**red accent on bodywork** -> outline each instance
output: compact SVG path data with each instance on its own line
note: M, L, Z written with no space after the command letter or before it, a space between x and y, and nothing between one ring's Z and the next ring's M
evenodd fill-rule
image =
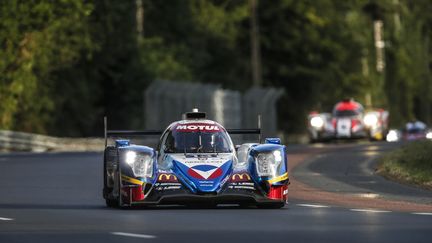
M357 119L352 119L351 122L351 129L354 130L356 126L360 125L360 121Z
M188 169L188 174L192 177L196 179L205 180L205 178L196 172L191 168Z
M145 196L143 192L143 187L140 185L139 185L136 187L131 188L132 197L132 201L140 201L144 200Z
M221 176L222 176L222 172L223 172L221 168L219 168L208 177L208 179L215 179Z
M336 110L340 111L343 110L356 110L360 108L359 104L356 102L348 101L350 102L341 102L336 105Z
M284 196L284 191L288 189L288 187L287 185L283 185L281 186L271 186L269 191L268 196L269 199L280 200L286 200L288 196L288 194L285 194Z
M332 120L332 125L334 129L336 129L337 121L334 117Z

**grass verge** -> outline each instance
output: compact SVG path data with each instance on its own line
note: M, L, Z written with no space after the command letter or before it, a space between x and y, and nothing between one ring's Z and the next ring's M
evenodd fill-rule
M408 144L394 151L388 153L379 159L377 172L384 177L404 183L417 185L427 189L432 190L432 141L417 141Z

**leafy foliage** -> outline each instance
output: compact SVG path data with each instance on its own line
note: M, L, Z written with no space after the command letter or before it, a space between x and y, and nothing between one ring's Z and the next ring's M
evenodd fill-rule
M80 51L92 49L92 43L89 37L86 24L83 20L91 13L91 6L77 1L62 0L54 4L43 1L29 1L9 0L0 2L0 42L2 46L0 50L1 61L0 66L0 118L0 127L8 129L13 129L41 131L45 131L50 118L45 115L47 111L52 110L55 102L50 96L51 87L50 74L55 70L72 64L80 58Z
M118 1L100 0L78 1L69 0L40 1L6 0L0 2L0 129L11 129L67 136L100 135L101 117L108 114L113 128L140 128L142 119L142 92L151 81L165 79L217 83L226 88L245 90L252 86L250 23L250 0L169 0L142 0L144 13L143 32L137 33L137 1ZM407 0L352 0L344 1L322 0L260 0L257 7L263 76L262 86L277 86L286 91L279 103L279 126L289 132L304 130L304 118L310 110L328 111L336 101L348 96L366 104L370 96L373 106L390 109L393 124L397 126L414 117L431 123L432 115L431 49L432 5L428 0L411 1ZM376 71L376 50L374 42L373 20L383 20L386 68L384 72Z

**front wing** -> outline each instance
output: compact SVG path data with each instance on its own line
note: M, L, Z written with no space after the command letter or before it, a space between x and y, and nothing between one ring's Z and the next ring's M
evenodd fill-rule
M153 205L176 204L176 205L200 203L219 204L255 204L278 203L286 203L288 196L288 189L289 179L287 173L269 181L256 182L247 172L233 173L219 193L203 193L201 194L193 193L179 182L176 175L172 173L159 173L156 182L151 185L146 184L139 180L126 176L122 176L122 184L121 188L122 202L122 206L145 205Z

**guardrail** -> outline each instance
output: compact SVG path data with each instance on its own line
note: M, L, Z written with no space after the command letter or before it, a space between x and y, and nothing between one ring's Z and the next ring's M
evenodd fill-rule
M0 130L0 151L31 151L35 152L52 151L102 151L104 147L104 140L101 138L62 138L30 133L10 131L4 130Z
M30 133L0 130L0 151L30 151L34 152L55 151L103 151L104 147L104 138L62 138ZM279 135L285 143L307 143L307 136L303 134L294 134L284 137L283 134L279 134ZM150 138L132 139L132 143L147 145L153 147L157 146L158 138L156 137L148 137ZM110 143L111 145L112 143L111 138Z

